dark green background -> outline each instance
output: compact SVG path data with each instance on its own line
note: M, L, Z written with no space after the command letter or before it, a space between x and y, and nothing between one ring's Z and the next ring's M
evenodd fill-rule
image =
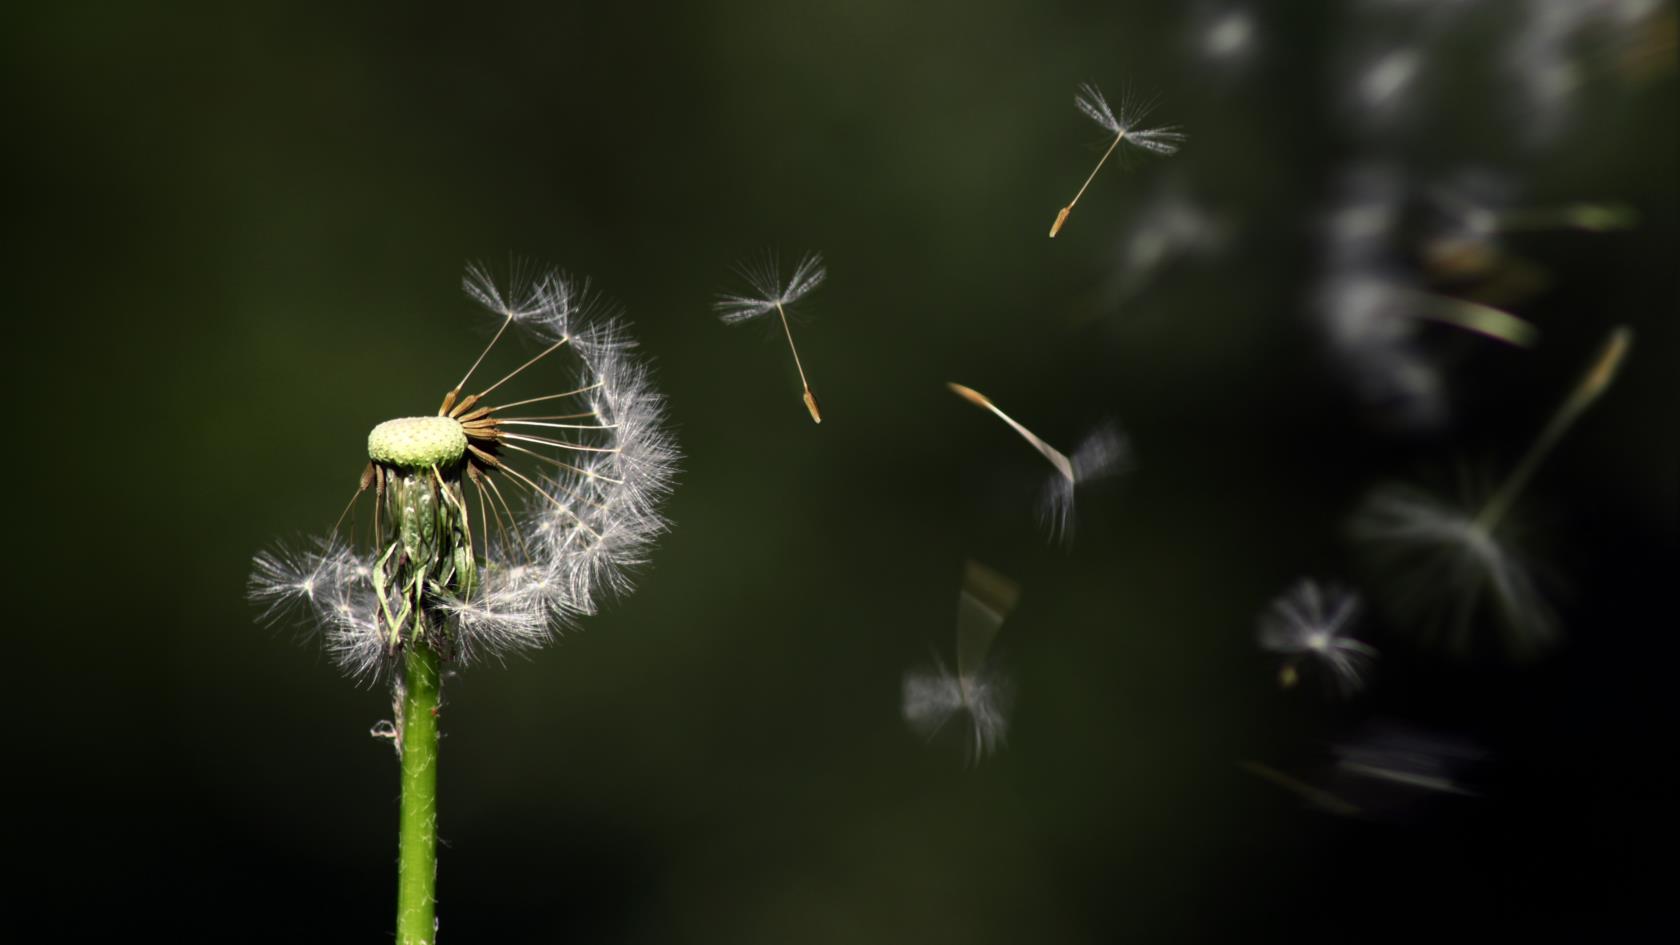
M631 597L528 661L469 670L446 688L440 911L445 942L1070 942L1370 938L1459 930L1545 938L1646 927L1671 889L1639 862L1671 817L1674 704L1676 157L1674 72L1634 85L1591 58L1582 114L1551 147L1525 150L1489 77L1499 17L1474 19L1430 62L1429 122L1373 146L1338 107L1354 25L1342 4L1266 5L1260 58L1243 73L1208 66L1188 48L1189 12L1168 4L967 3L397 6L59 4L1 13L9 140L10 532L10 863L31 873L3 923L51 923L59 937L386 941L394 895L397 766L367 728L390 713L386 694L345 682L304 635L256 627L243 590L251 554L278 539L324 531L353 487L374 422L431 409L492 328L458 294L461 265L522 254L584 273L622 305L665 390L686 458L667 536ZM1625 376L1546 467L1527 498L1567 587L1568 645L1534 667L1443 666L1377 621L1365 631L1386 653L1372 693L1338 706L1312 688L1281 694L1251 635L1256 613L1298 575L1354 578L1340 523L1371 482L1468 459L1500 466L1518 453L1612 323L1639 332ZM1319 260L1318 215L1349 160L1387 153L1427 175L1478 163L1521 182L1531 203L1616 199L1641 212L1636 231L1519 240L1552 284L1519 310L1544 332L1532 354L1473 344L1452 376L1458 422L1445 436L1412 440L1375 433L1328 371L1307 312ZM1401 718L1475 738L1496 761L1485 794L1401 824L1332 819L1237 769L1243 759L1310 769L1332 739L1373 718ZM1020 691L1009 748L975 770L907 733L897 713L901 673L950 641L961 562L971 555L1021 580L1024 598L999 639ZM997 423L944 391L944 380L969 382L1057 444L1110 415L1132 434L1139 469L1089 502L1072 551L1046 546L1029 521L1038 460ZM809 423L778 337L720 325L708 308L738 259L765 248L823 251L832 273L796 329L827 422ZM1173 178L1240 227L1223 257L1171 273L1121 312L1096 305L1130 215ZM1070 99L1080 80L1151 90L1191 139L1179 157L1105 170L1056 242L1043 232L1102 147Z

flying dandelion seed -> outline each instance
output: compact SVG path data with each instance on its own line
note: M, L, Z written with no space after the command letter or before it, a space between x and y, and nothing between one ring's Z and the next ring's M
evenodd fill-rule
M1071 541L1075 520L1075 496L1079 486L1124 472L1131 464L1131 447L1123 433L1112 423L1102 423L1083 439L1070 458L1040 438L1001 410L984 395L963 385L948 381L947 387L965 400L994 414L1024 439L1051 464L1055 472L1047 481L1040 497L1039 518L1053 540Z
M954 718L964 718L968 727L963 745L966 760L972 765L1004 744L1013 694L1011 682L988 663L997 631L1019 600L1019 584L973 561L966 562L963 585L959 593L956 632L956 673L950 672L936 654L934 671L911 671L904 676L901 711L912 730L931 742Z
M1418 49L1400 48L1389 52L1370 63L1358 82L1358 94L1363 106L1374 111L1382 111L1394 108L1420 71L1422 57Z
M1078 109L1109 133L1115 135L1113 140L1072 200L1060 210L1049 232L1051 238L1056 237L1073 209L1102 167L1123 141L1139 149L1164 156L1175 154L1185 139L1185 135L1172 126L1145 129L1137 127L1147 116L1153 104L1148 102L1136 102L1123 98L1117 113L1094 84L1086 83L1081 86L1075 100Z
M1146 205L1138 211L1113 257L1117 265L1106 294L1111 305L1121 304L1140 294L1163 272L1184 261L1211 257L1223 250L1228 241L1232 227L1227 219L1213 215L1193 201L1182 185L1170 181L1158 189Z
M1486 602L1504 632L1507 652L1516 657L1531 656L1555 640L1559 631L1555 615L1542 594L1508 521L1513 505L1541 463L1577 419L1609 388L1631 346L1632 331L1624 326L1614 329L1583 377L1510 473L1477 507L1460 506L1411 486L1387 485L1374 490L1353 517L1349 530L1392 585L1391 602L1397 615L1428 635L1444 630L1452 650L1462 654L1468 646L1469 627Z
M1570 127L1581 108L1581 101L1594 87L1594 66L1618 61L1626 79L1675 68L1675 16L1673 4L1655 0L1605 0L1588 4L1569 0L1534 0L1513 6L1515 20L1502 32L1503 46L1498 55L1498 68L1509 87L1498 90L1502 99L1515 103L1514 117L1520 138L1530 146L1548 146Z
M1638 214L1633 208L1617 203L1582 202L1545 206L1512 206L1512 189L1510 184L1485 173L1465 172L1450 184L1432 188L1428 195L1436 220L1422 247L1422 255L1430 270L1445 279L1461 281L1470 278L1487 276L1502 265L1511 270L1513 257L1505 250L1502 237L1513 233L1573 231L1597 235L1630 228L1638 224Z
M1466 777L1468 770L1485 759L1485 752L1463 738L1432 733L1392 721L1373 724L1358 736L1335 745L1336 769L1344 782L1354 779L1389 784L1405 790L1429 793L1474 796L1479 793L1467 786Z
M1203 22L1197 31L1198 46L1205 57L1216 62L1235 62L1247 58L1253 50L1257 30L1255 20L1251 12L1240 7L1232 6L1212 16L1203 16Z
M1299 797L1310 806L1330 815L1399 822L1415 818L1431 805L1447 798L1477 798L1476 779L1488 757L1484 751L1462 737L1429 732L1404 723L1385 720L1365 726L1361 732L1330 747L1335 761L1309 773L1291 774L1257 762L1242 762L1238 767Z
M1324 223L1327 269L1317 288L1315 305L1318 322L1335 357L1332 365L1382 419L1405 429L1426 430L1440 426L1448 417L1448 387L1436 357L1432 356L1424 332L1427 324L1440 325L1518 348L1533 347L1540 335L1535 325L1493 305L1422 290L1396 246L1408 192L1400 175L1385 165L1361 165L1346 175L1341 187L1344 192Z
M817 402L806 377L791 333L786 308L801 299L823 283L827 275L821 256L815 253L808 253L802 258L791 276L785 283L781 281L779 268L775 255L766 253L761 259L738 266L739 272L753 290L751 295L725 294L719 296L714 306L724 324L736 324L757 318L774 311L779 315L803 388L803 401L813 421L820 424L822 418Z
M1361 602L1357 594L1338 585L1322 585L1310 579L1303 579L1271 603L1259 621L1258 640L1262 649L1286 656L1279 674L1280 685L1288 689L1298 681L1298 666L1309 659L1320 665L1327 675L1327 681L1340 695L1348 696L1363 687L1369 662L1378 655L1374 648L1350 637L1349 633L1360 612Z
M248 592L270 621L303 609L324 634L326 650L347 673L360 678L389 677L394 691L395 722L374 732L396 743L403 768L398 942L429 941L435 932L435 796L440 690L445 670L527 650L551 641L559 625L595 610L604 596L629 589L629 569L644 559L650 544L667 526L658 508L672 482L678 453L663 424L663 402L613 324L586 325L592 304L588 294L554 271L534 277L518 272L504 291L476 266L463 279L466 293L502 320L497 332L433 415L388 420L374 427L368 438L369 463L346 512L372 489L371 545L357 549L334 533L304 549L264 551L254 561ZM518 325L546 343L540 352L475 393L461 394L510 326ZM575 359L574 379L561 385L550 372L539 395L490 399L561 351Z
M1258 762L1246 761L1238 764L1241 769L1261 779L1269 782L1297 796L1315 808L1337 816L1354 816L1360 813L1359 807L1334 793L1315 786L1302 779Z

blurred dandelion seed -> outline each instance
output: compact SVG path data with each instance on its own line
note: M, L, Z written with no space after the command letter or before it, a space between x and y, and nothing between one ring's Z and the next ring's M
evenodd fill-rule
M1375 60L1360 78L1358 83L1359 95L1365 105L1374 110L1382 110L1392 106L1412 82L1419 72L1422 62L1420 51L1400 47Z
M1175 154L1185 139L1185 135L1172 126L1143 129L1136 126L1147 117L1152 107L1151 102L1138 102L1122 97L1118 114L1094 84L1086 83L1081 85L1075 100L1077 109L1115 137L1075 195L1058 213L1048 234L1052 238L1056 237L1065 224L1072 210L1108 159L1124 141L1137 148L1164 156Z
M1257 30L1253 16L1249 11L1235 6L1223 11L1206 23L1200 32L1200 44L1204 55L1215 60L1235 60L1244 57L1253 46Z
M1238 763L1241 769L1292 793L1324 812L1339 816L1357 816L1360 812L1360 808L1331 792L1314 786L1301 779L1285 773L1273 767L1252 761Z
M963 399L992 413L1008 425L1051 464L1056 473L1047 480L1040 498L1039 516L1052 540L1071 540L1075 521L1075 495L1078 486L1124 472L1131 465L1130 443L1116 425L1106 422L1097 427L1082 440L1070 458L1005 413L983 394L964 385L948 381L947 387Z
M1485 192L1497 186L1482 175L1460 183L1455 187L1436 187L1429 193L1437 209L1455 223L1454 230L1464 238L1486 238L1495 234L1573 230L1599 234L1632 228L1640 222L1637 210L1627 205L1614 202L1578 202L1546 206L1501 206L1504 200L1490 199Z
M1362 608L1357 593L1337 585L1323 585L1311 579L1302 579L1282 595L1274 599L1260 618L1257 636L1262 649L1286 656L1279 675L1280 685L1288 689L1298 681L1298 666L1309 659L1322 665L1327 675L1327 684L1345 698L1364 686L1367 666L1377 655L1376 649L1348 635Z
M1488 759L1485 752L1464 738L1425 731L1406 724L1387 720L1367 725L1361 732L1330 747L1335 761L1309 775L1293 775L1254 761L1241 762L1238 767L1295 795L1323 813L1397 821L1412 819L1423 806L1448 798L1474 798L1480 796L1470 780Z
M1371 725L1357 737L1337 744L1334 749L1337 772L1347 778L1383 782L1409 790L1474 797L1479 792L1469 789L1463 780L1465 771L1485 759L1484 751L1462 738L1429 733L1403 724L1390 721Z
M1020 587L1015 582L975 561L966 562L963 584L959 592L956 631L956 673L951 673L935 653L934 669L907 672L903 680L902 709L905 720L915 732L931 742L953 718L963 717L969 726L963 744L966 762L974 764L1003 745L1014 692L1010 681L988 663L993 644L1000 627L1019 600Z
M739 265L738 271L754 291L751 295L721 294L715 302L714 309L725 324L735 324L754 319L775 311L780 318L803 388L803 401L813 421L820 424L822 419L818 404L807 379L792 336L786 309L822 284L827 275L821 256L815 253L808 253L803 256L790 277L785 283L781 281L779 266L774 254L766 253L762 258Z
M1234 227L1228 218L1212 214L1195 201L1180 182L1169 180L1155 190L1151 198L1134 216L1112 257L1117 265L1105 291L1108 305L1120 305L1139 295L1166 271L1184 262L1213 257L1226 247Z
M1453 182L1429 189L1430 207L1438 218L1423 243L1421 254L1430 271L1461 284L1467 279L1500 276L1492 285L1499 286L1508 298L1513 289L1509 283L1531 283L1539 277L1528 275L1535 267L1505 250L1501 237L1516 233L1571 231L1600 235L1637 226L1638 212L1624 204L1581 202L1556 205L1510 206L1512 185L1495 176L1476 169L1460 173Z
M1381 419L1410 429L1432 429L1448 416L1448 382L1425 337L1426 325L1438 325L1523 349L1537 344L1540 330L1531 323L1493 304L1419 289L1407 255L1398 248L1407 239L1401 230L1411 190L1398 172L1385 165L1359 165L1345 176L1340 197L1323 224L1328 268L1319 283L1315 304L1318 321L1335 356L1331 367L1347 379L1367 407L1374 408ZM1437 240L1439 247L1456 244L1455 253L1470 243L1460 240ZM1437 203L1446 192L1443 188L1436 193ZM1487 189L1485 180L1471 181Z
M1476 509L1466 509L1411 486L1387 485L1372 491L1353 517L1349 531L1385 572L1393 586L1390 596L1397 614L1425 631L1447 630L1451 648L1461 653L1468 644L1468 630L1485 597L1491 596L1497 621L1505 633L1507 651L1514 656L1530 656L1557 637L1556 620L1506 525L1512 507L1541 463L1581 415L1609 388L1632 346L1632 331L1623 325L1612 331L1586 372L1512 470Z
M1412 303L1409 310L1414 317L1447 325L1516 347L1530 348L1537 342L1539 331L1533 324L1496 307L1473 301L1419 291L1401 289L1403 297Z

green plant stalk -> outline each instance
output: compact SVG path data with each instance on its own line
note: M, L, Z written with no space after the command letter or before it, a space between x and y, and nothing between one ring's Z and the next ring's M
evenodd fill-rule
M418 639L406 647L405 684L402 712L402 782L396 942L400 945L429 945L435 939L436 832L436 795L439 737L438 714L441 680L438 654Z

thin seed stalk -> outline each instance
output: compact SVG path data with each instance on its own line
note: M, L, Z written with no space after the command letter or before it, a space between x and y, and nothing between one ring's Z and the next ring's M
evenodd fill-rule
M1500 523L1543 460L1573 424L1603 393L1613 380L1632 343L1632 331L1625 326L1617 326L1611 333L1585 374L1566 400L1561 404L1539 436L1473 519L1472 525L1484 534L1491 534Z
M416 641L406 648L405 687L402 711L402 781L396 942L400 945L429 945L435 939L436 834L436 797L439 732L437 713L440 703L440 671L438 655L426 644Z

